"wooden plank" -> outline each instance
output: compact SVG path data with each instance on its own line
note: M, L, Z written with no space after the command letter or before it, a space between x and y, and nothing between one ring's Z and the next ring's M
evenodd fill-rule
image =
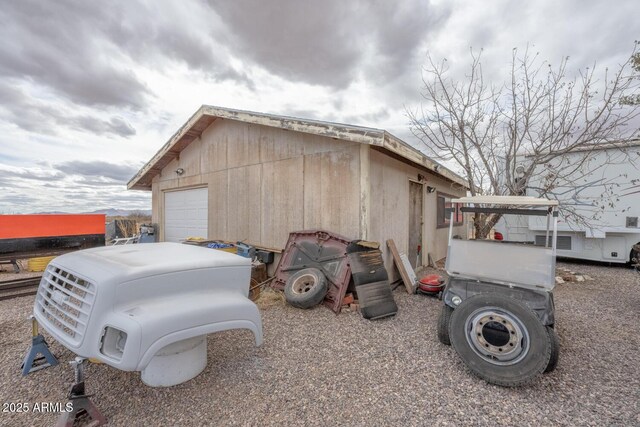
M386 241L387 246L391 252L394 262L400 274L406 289L409 294L415 294L417 287L416 281L412 281L411 276L407 270L403 261L401 255L398 251L393 238ZM412 269L413 277L415 277L415 274ZM403 254L405 258L407 256Z
M433 268L437 268L437 267L432 257L431 253L428 253L428 265Z
M370 194L371 190L370 175L370 151L369 146L361 143L359 156L360 162L360 225L360 233L359 237L364 240L368 240L371 231L369 215L370 217Z
M228 170L228 189L226 202L219 202L226 206L227 230L227 234L224 238L231 241L242 241L250 239L254 236L261 236L261 195L262 165L258 164L257 165L245 166Z
M322 153L304 156L304 229L321 229L352 238L357 238L360 232L360 207L359 146L353 146L340 151ZM339 215L329 215L339 211Z
M414 284L414 292L415 290L415 286L417 286L417 282L418 280L414 270L409 260L407 255L401 252L400 257L400 258L405 269L408 275L410 282L410 283Z
M262 182L258 184L261 194L262 206L260 212L254 219L262 224L260 235L250 235L244 236L250 240L258 240L261 245L272 247L282 247L286 245L289 232L304 229L303 216L304 193L303 176L303 159L301 155L300 157L270 162L262 164Z
M260 245L254 244L250 242L241 242L251 246L252 246L257 249L262 250L269 251L267 252L281 253L285 250L283 249L276 248L270 247L268 247Z

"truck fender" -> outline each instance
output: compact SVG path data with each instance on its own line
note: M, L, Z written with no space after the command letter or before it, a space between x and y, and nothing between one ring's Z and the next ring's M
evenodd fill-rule
M156 353L168 345L187 339L212 333L235 329L248 329L253 333L256 346L261 346L263 342L262 325L259 318L251 320L233 320L204 325L176 332L163 336L151 345L144 354L140 361L136 370L140 371L144 370Z

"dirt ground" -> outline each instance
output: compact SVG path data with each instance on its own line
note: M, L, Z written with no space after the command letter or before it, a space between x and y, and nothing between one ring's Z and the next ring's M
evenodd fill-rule
M555 288L557 329L562 349L558 368L522 388L504 388L488 384L470 374L453 349L437 342L435 327L442 302L432 297L407 294L401 285L393 292L400 310L394 318L370 322L354 312L336 315L324 307L303 311L276 301L262 310L265 342L261 348L254 348L252 335L246 331L225 332L208 337L208 365L203 373L189 382L170 388L149 388L141 382L139 373L122 372L105 365L90 364L87 368L87 391L113 426L152 425L200 426L205 425L344 425L353 426L386 425L410 426L429 425L640 425L640 320L640 274L626 268L571 264L570 269L594 277L592 281L563 283ZM32 411L37 402L66 402L67 391L72 382L71 353L49 338L52 350L60 358L61 364L21 378L20 363L29 345L30 325L26 319L32 310L33 296L0 302L0 401L3 405L0 426L51 426L59 414ZM32 409L18 414L10 404L24 402Z

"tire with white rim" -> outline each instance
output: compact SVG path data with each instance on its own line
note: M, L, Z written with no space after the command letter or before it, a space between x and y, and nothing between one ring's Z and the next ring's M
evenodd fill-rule
M328 288L326 277L318 268L306 268L299 271L290 276L285 285L284 291L286 301L292 306L305 309L310 308L321 303L327 294Z
M522 303L514 299L497 294L479 294L466 299L452 312L449 328L449 335L451 343L460 357L472 372L490 383L503 386L518 386L529 382L545 370L550 359L552 347L548 333L534 312Z

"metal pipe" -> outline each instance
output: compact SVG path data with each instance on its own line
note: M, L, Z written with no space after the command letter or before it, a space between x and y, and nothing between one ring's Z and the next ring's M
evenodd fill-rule
M548 212L547 217L546 232L545 243L545 247L548 248L549 246L549 238L550 224L551 212Z
M450 220L449 237L449 242L451 241L452 237L453 230L454 218L455 205L451 204L454 206L454 211L453 209L450 215Z
M554 211L553 233L552 242L552 249L554 257L555 257L556 253L557 239L557 230L558 216L558 212Z
M32 337L36 337L39 333L38 329L38 323L34 316L32 314L30 317L32 324Z

